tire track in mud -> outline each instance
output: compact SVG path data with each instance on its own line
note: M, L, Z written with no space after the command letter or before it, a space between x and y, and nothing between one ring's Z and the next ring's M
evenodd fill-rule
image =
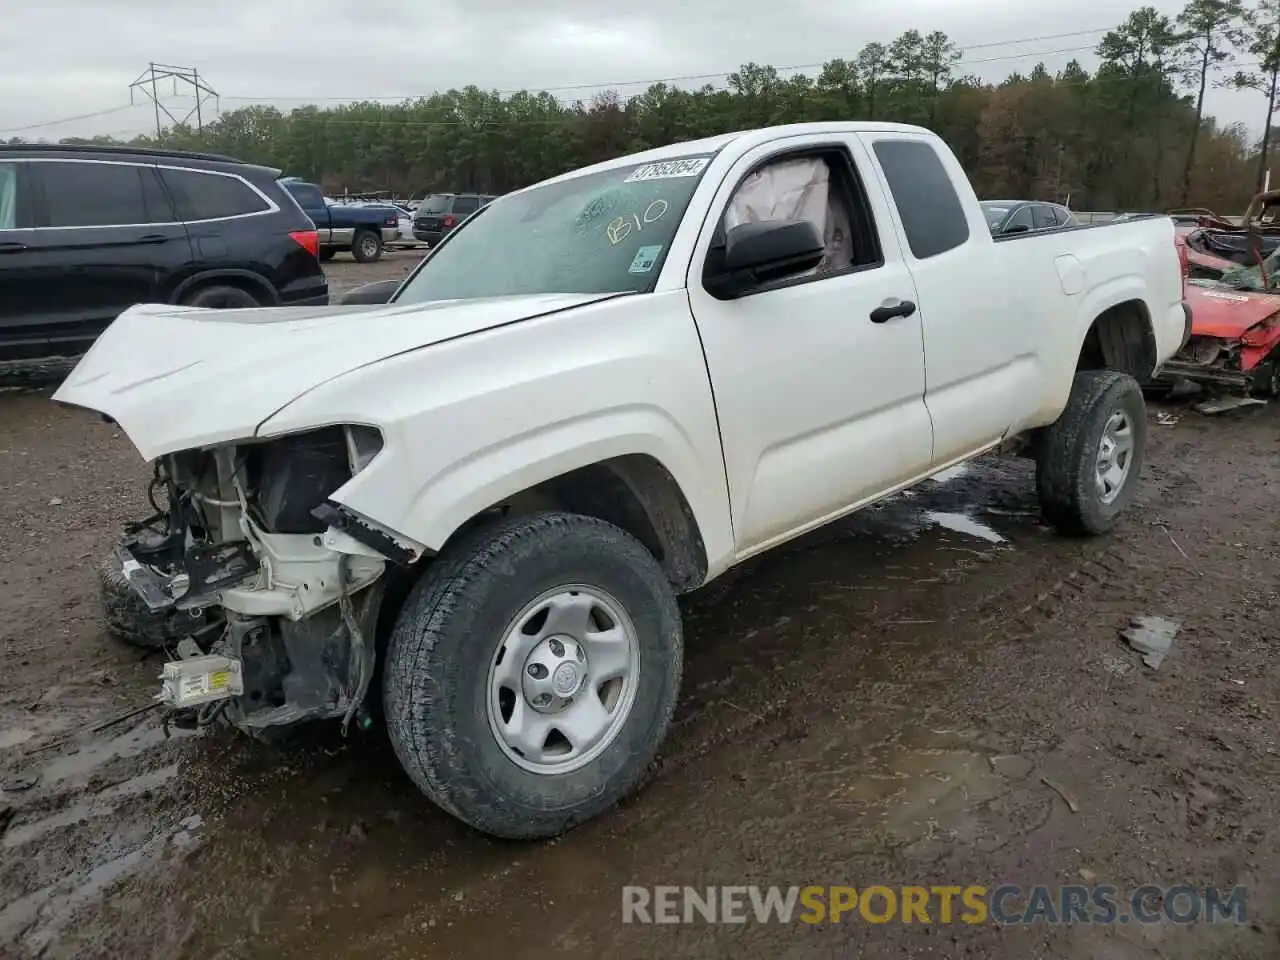
M326 760L337 741L322 736L306 748L252 749L212 742L184 745L183 803L204 791L210 843L192 868L162 879L142 871L116 888L135 898L96 912L90 902L58 956L115 955L265 957L363 957L480 956L521 945L520 955L719 956L732 946L721 929L620 929L615 892L624 883L917 881L923 868L938 876L1029 876L1028 871L1089 869L1142 880L1119 863L1146 864L1154 855L1169 873L1254 877L1280 861L1264 821L1273 806L1249 813L1258 778L1274 774L1275 713L1252 693L1268 677L1263 639L1277 612L1274 531L1249 530L1250 513L1267 505L1275 434L1246 423L1241 449L1222 455L1218 423L1195 421L1170 433L1152 425L1153 449L1140 502L1110 541L1057 541L1035 521L1031 464L986 460L955 480L868 510L760 561L685 604L689 661L676 725L648 790L558 842L533 846L498 845L469 834L427 807L378 748L362 744ZM1171 659L1148 675L1116 637L1131 615L1173 613L1185 620ZM795 942L793 933L768 929L738 933L737 948L780 956L848 953L856 926ZM989 959L1028 955L1097 956L1092 941L1075 950L1061 932L988 941L965 932L964 948ZM1007 542L994 545L929 526L921 517L928 509L971 511L975 500ZM1224 563L1240 541L1272 562L1259 587L1249 588ZM862 957L895 956L931 945L895 930L881 944L858 941ZM56 851L94 838L62 827L27 839ZM1077 816L1039 778L1060 782L1082 805ZM1230 677L1214 664L1225 648L1238 654ZM172 822L180 811L161 797L154 816ZM1230 477L1205 459L1217 456L1237 469ZM1241 764L1258 768L1252 783L1233 773ZM1247 940L1230 958L1261 956ZM1107 789L1133 796L1117 810ZM600 897L581 897L584 876Z

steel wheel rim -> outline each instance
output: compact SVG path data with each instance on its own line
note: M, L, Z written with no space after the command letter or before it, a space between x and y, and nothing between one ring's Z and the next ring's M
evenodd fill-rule
M376 244L372 237L365 236L361 242L361 249L364 256L372 256L376 251Z
M529 772L547 775L570 773L594 761L614 742L634 707L639 677L639 642L635 626L620 602L602 588L571 583L545 591L526 605L507 625L491 659L486 682L486 712L491 732L500 750L512 763Z
M1103 429L1095 462L1095 482L1099 498L1104 505L1114 502L1122 491L1130 473L1134 448L1134 429L1129 417L1122 409L1111 414Z

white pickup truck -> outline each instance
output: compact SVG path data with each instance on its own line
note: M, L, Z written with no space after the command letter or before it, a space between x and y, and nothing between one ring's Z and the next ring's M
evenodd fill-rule
M218 611L217 628L184 640L162 676L166 707L189 723L229 722L250 732L314 717L373 724L378 707L404 769L436 804L482 831L514 839L553 836L606 809L639 784L665 737L682 678L682 629L676 600L750 557L1020 436L1029 441L1045 517L1067 535L1105 533L1135 495L1147 431L1142 385L1188 339L1190 323L1171 221L1161 217L993 239L962 168L942 140L920 128L880 123L821 123L739 132L608 161L502 197L454 230L392 294L374 305L216 311L140 305L121 314L58 390L54 400L99 411L119 425L154 468L155 519L125 536L116 554L122 578L152 613Z

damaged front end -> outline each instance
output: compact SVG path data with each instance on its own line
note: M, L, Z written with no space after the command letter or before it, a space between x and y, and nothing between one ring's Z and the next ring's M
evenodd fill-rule
M1162 366L1158 379L1172 385L1180 381L1190 382L1215 393L1280 395L1280 295L1247 291L1209 280L1191 280L1184 293L1193 316L1191 336L1178 353Z
M382 435L373 427L349 425L328 427L269 440L238 442L170 454L157 460L151 492L158 514L142 528L129 532L118 548L125 578L152 611L221 611L222 617L195 618L223 628L195 633L179 642L175 660L165 665L159 697L177 723L203 726L221 717L246 732L322 718L364 719L363 705L375 667L375 634L388 561L411 564L421 551L329 498L381 451Z

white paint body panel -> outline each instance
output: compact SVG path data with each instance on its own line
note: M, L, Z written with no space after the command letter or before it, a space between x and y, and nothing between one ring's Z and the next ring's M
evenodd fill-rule
M1159 363L1172 356L1182 336L1181 282L1170 220L1155 219L992 241L972 190L947 146L921 128L875 123L824 123L777 127L677 145L587 168L592 171L717 151L689 204L652 293L615 297L556 295L371 308L282 308L218 312L147 306L130 308L107 330L55 395L56 400L101 411L115 419L147 459L198 446L276 436L337 423L373 424L384 433L384 450L332 498L429 549L438 549L471 515L545 479L609 457L644 453L664 465L679 485L699 526L713 578L732 564L987 449L1012 433L1053 422L1066 404L1084 335L1097 314L1118 302L1140 300L1152 318ZM847 145L869 194L886 261L879 267L723 302L706 295L699 280L708 239L741 172L778 149L837 140ZM934 145L953 177L970 223L970 241L946 254L914 261L870 144L884 137L922 139ZM917 302L916 314L875 326L868 311L892 296Z

